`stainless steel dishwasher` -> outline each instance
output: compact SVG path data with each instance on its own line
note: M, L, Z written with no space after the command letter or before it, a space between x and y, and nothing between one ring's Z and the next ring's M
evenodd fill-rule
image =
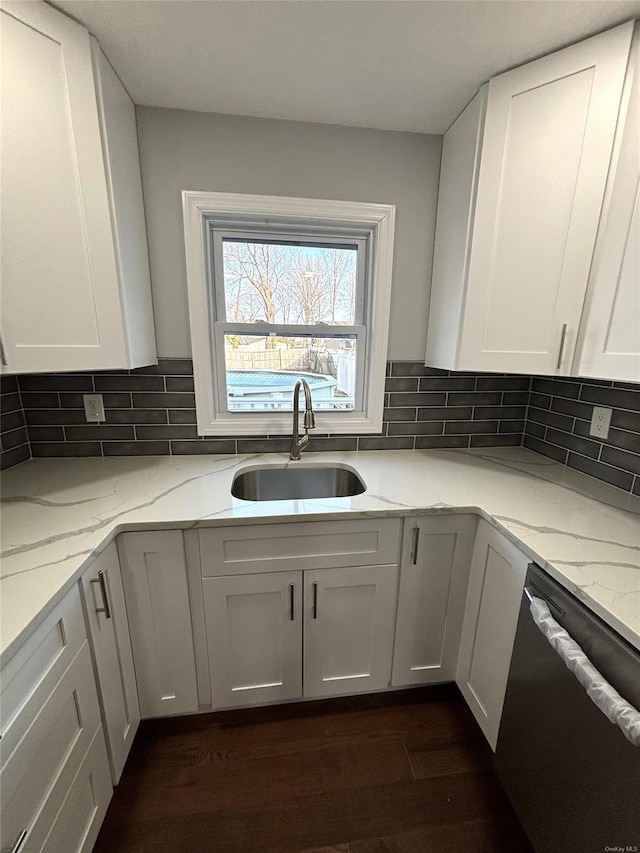
M527 572L495 758L495 769L528 837L537 853L603 853L613 851L640 852L640 714L640 654L544 572L532 563ZM586 689L564 662L572 640L579 645L573 656L578 657L581 650L606 681L587 683L594 696L600 685L606 696L613 695L615 714L606 706L612 718L623 708L620 726L608 718L589 696ZM555 648L534 619L543 608L546 624L567 646ZM582 681L588 682L581 670Z

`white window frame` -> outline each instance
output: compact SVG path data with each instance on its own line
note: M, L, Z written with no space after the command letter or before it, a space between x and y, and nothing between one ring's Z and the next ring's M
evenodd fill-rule
M216 318L211 228L228 233L251 231L272 237L295 230L300 235L357 240L366 239L368 279L365 284L364 322L359 326L358 340L365 343L364 357L360 358L360 411L316 411L316 429L318 433L344 434L381 432L382 426L391 292L395 210L393 205L270 196L190 191L182 191L188 295L198 430L199 435L278 435L291 433L291 412L230 412L223 409L216 392L224 366L216 356L216 338L220 347L225 325ZM260 331L263 324L251 324L251 331ZM320 327L328 333L339 326Z

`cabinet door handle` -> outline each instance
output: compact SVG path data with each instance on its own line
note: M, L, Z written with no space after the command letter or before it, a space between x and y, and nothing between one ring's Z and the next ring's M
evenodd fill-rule
M417 561L419 542L420 528L417 524L413 529L413 533L412 546L411 556L412 564L416 565Z
M5 349L2 337L0 335L0 364L3 366L8 366L8 361L7 361Z
M294 603L294 599L295 587L294 583L290 583L290 621L295 621Z
M318 592L318 583L313 581L313 619L317 619Z
M109 603L106 582L106 577L104 572L101 569L98 573L98 577L91 579L91 584L99 584L103 603L103 607L94 609L96 613L104 613L107 619L111 619L111 611Z
M564 323L562 326L561 336L558 357L556 365L556 369L560 369L562 364L566 339L568 324Z
M10 853L17 853L21 847L28 833L28 829L24 829L20 834L17 840L14 845L10 850ZM9 852L9 848L5 848Z

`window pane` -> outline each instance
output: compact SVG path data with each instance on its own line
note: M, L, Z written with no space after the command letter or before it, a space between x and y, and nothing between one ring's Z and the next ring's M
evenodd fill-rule
M294 245L280 242L243 241L225 238L223 242L223 259L226 320L234 322L261 322L309 325L319 323L354 325L356 320L357 267L358 253L357 246Z
M315 411L354 410L356 389L356 356L357 338L353 335L323 337L292 335L224 334L224 347L228 406L230 412L265 411L292 411L294 386L298 378L305 379L310 387Z

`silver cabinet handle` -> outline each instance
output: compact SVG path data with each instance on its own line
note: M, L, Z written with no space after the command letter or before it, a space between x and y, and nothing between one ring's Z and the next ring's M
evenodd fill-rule
M318 593L318 583L313 581L313 618L317 620L317 615Z
M295 622L294 601L294 595L295 587L294 583L290 583L290 620Z
M18 838L13 847L11 848L10 853L18 853L19 850L27 836L29 830L25 829L21 833ZM9 853L9 848L5 848L1 853Z
M98 573L98 577L91 579L91 584L99 584L101 592L103 604L103 607L94 609L96 613L104 613L107 619L111 619L111 612L106 585L106 577L104 572L101 569Z
M413 535L411 556L412 564L416 565L417 561L419 542L420 531L420 527L416 525L413 529Z
M2 337L0 335L0 364L3 366L8 366L8 362L6 357L6 353Z
M564 323L562 326L561 336L557 362L556 365L556 369L560 369L562 364L566 339L568 324Z

